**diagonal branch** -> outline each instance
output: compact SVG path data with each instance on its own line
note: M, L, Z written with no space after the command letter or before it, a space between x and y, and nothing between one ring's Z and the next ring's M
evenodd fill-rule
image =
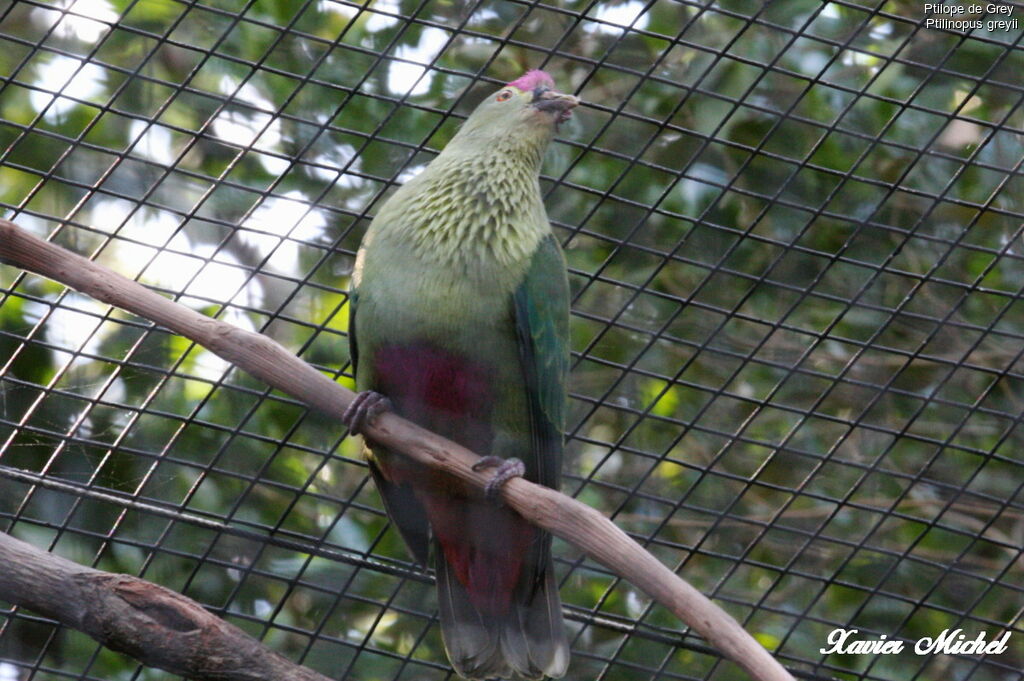
M130 655L144 664L202 681L331 681L327 677L292 662L270 650L241 630L210 613L193 600L163 587L130 575L108 573L81 565L34 547L7 534L0 533L0 597L85 632L111 649Z
M238 367L328 416L339 418L355 395L266 337L199 314L89 260L25 232L9 221L0 220L0 261L48 277L88 295L151 320L198 343ZM672 572L599 512L557 491L515 477L501 488L503 501L529 521L566 540L651 596L759 681L792 681L791 675L731 617L693 587ZM423 464L448 473L483 489L491 475L473 470L476 454L391 413L385 413L364 429L368 437Z

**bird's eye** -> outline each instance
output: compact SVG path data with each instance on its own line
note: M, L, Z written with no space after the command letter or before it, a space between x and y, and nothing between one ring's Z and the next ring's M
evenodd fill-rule
M497 94L496 99L497 101L502 102L509 100L512 96L512 92L508 90L503 90Z

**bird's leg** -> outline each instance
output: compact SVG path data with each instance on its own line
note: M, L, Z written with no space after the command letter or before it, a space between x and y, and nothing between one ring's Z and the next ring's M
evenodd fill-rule
M363 391L358 393L342 415L342 422L346 424L350 434L359 434L365 426L372 423L377 416L393 409L391 401L383 395L374 391Z
M522 477L525 473L525 464L519 459L514 457L506 458L495 456L485 456L472 466L473 471L478 471L488 468L496 468L495 475L487 484L484 491L487 499L494 500L498 499L501 487L513 477Z

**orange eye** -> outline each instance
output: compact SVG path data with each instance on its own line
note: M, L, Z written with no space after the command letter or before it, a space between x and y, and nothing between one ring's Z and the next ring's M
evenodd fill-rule
M497 101L502 102L509 100L512 96L512 92L508 90L503 90L497 94L496 99Z

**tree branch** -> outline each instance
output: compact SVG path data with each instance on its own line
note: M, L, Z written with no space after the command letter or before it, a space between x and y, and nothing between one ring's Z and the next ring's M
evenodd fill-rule
M113 650L130 655L144 664L203 681L331 681L327 677L292 662L265 647L238 628L216 617L194 601L156 584L128 575L110 573L83 566L37 548L4 533L0 534L0 597L86 633Z
M7 220L0 220L0 261L43 275L102 301L151 320L198 343L238 367L325 414L338 419L355 395L295 356L273 340L201 315L89 260L29 234ZM566 540L654 598L759 681L793 681L792 676L729 615L672 572L599 512L557 491L515 477L500 489L505 503L531 522ZM444 471L483 489L491 474L472 470L476 454L391 413L384 413L365 429L367 437L416 461Z

